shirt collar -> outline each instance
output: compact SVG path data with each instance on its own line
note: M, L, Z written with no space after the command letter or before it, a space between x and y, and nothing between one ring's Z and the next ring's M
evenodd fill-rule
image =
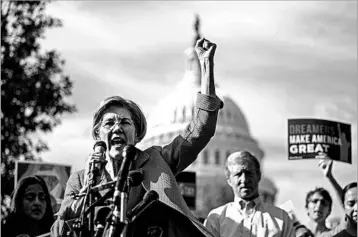
M249 201L247 201L239 197L235 197L234 200L235 205L236 205L239 210L245 210L252 209L259 205L262 202L260 196L259 196L253 200Z

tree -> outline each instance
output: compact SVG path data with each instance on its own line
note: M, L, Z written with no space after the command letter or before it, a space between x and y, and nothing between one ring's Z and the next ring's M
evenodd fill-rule
M64 61L60 57L59 53L54 50L46 51L40 48L40 40L44 38L44 33L47 28L61 27L61 21L45 14L46 1L1 1L1 81L2 85L1 92L1 172L2 176L1 185L2 197L11 193L13 189L13 177L14 161L20 158L27 160L39 160L41 152L48 150L47 144L41 139L39 134L49 132L61 122L61 115L65 113L72 113L77 110L65 99L72 94L72 82L63 72Z

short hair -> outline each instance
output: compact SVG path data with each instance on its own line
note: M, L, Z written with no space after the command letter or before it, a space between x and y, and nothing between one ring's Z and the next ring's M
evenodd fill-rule
M245 150L241 151L238 151L233 153L228 156L226 160L225 173L226 178L229 179L230 176L229 163L230 158L234 158L233 157L241 159L242 161L251 162L254 164L257 174L261 179L261 173L260 164L258 160L254 155L247 151L243 151Z
M344 206L345 199L345 195L348 191L349 190L352 188L357 187L357 182L353 182L351 183L350 183L343 188L342 193L341 199L343 203Z
M43 224L40 225L47 226L49 230L54 221L53 213L51 203L50 194L47 187L46 182L40 176L34 175L36 176L30 176L23 179L19 182L14 191L12 195L12 199L10 209L10 214L11 218L16 218L19 222L24 216L23 203L23 199L25 196L25 192L26 190L30 185L39 184L42 188L45 194L46 208L44 217L39 221Z
M138 143L143 139L146 134L147 130L147 122L143 112L139 106L134 102L130 100L125 99L119 96L111 96L102 101L101 101L100 105L95 112L93 120L92 133L93 138L96 140L98 139L98 128L99 126L105 111L111 106L117 106L122 107L128 109L131 114L131 119L133 120L136 131L136 138Z
M331 210L332 206L332 199L328 191L322 187L316 187L315 189L308 192L306 196L305 205L306 209L307 208L310 201L311 196L312 196L316 193L320 194L324 199L328 201L330 210Z

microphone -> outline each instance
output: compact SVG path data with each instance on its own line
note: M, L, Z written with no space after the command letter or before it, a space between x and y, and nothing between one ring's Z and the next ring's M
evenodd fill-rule
M115 193L118 191L118 192L122 192L125 191L125 187L128 176L129 171L133 160L136 158L137 152L136 148L132 145L126 145L123 150L122 154L123 158L118 174L117 182L116 184ZM115 198L116 197L118 197L118 195L115 194Z
M102 237L104 231L106 219L107 217L110 213L111 209L108 207L102 207L97 210L94 221L96 226L96 231L94 237Z
M94 152L98 153L102 153L102 157L103 156L107 148L106 145L107 144L103 141L98 141L94 144L93 148ZM101 166L101 163L95 163L95 161L92 165L92 169L93 171L97 171L100 170Z
M101 162L97 162L92 160L90 164L90 171L88 179L88 192L86 193L85 200L85 204L82 211L83 213L87 204L88 205L91 206L93 202L94 198L94 194L90 192L96 181L96 179L101 167ZM103 155L107 148L105 142L101 141L97 141L94 145L93 150L94 148L94 152L102 153L101 154L103 159ZM93 225L94 215L94 211L92 210L91 209L90 214L88 221L89 231L90 235L93 235L93 231L94 223ZM83 226L84 222L84 218L80 221L83 223L81 223ZM80 236L84 236L82 230Z
M159 199L159 196L157 192L153 190L150 190L144 195L143 200L136 205L131 211L127 212L127 220L128 218L129 222L133 222L139 215L143 213L143 211L147 209L151 204Z
M127 182L129 171L132 165L132 161L136 159L137 153L137 149L132 145L126 145L123 149L122 155L123 159L119 170L113 198L114 208L110 222L109 236L111 237L115 236L117 230L118 220L120 225L120 232L122 232L124 227L126 223L127 202L128 192L128 187Z
M139 185L140 185L143 180L143 170L141 169L137 169L139 170L131 170L128 175L128 186L131 187L135 187Z

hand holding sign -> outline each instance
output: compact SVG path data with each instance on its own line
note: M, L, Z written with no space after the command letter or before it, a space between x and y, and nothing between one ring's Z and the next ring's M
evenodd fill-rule
M333 162L325 153L321 153L319 154L323 159L320 161L319 161L318 165L321 169L325 177L331 177L332 175L332 170Z

